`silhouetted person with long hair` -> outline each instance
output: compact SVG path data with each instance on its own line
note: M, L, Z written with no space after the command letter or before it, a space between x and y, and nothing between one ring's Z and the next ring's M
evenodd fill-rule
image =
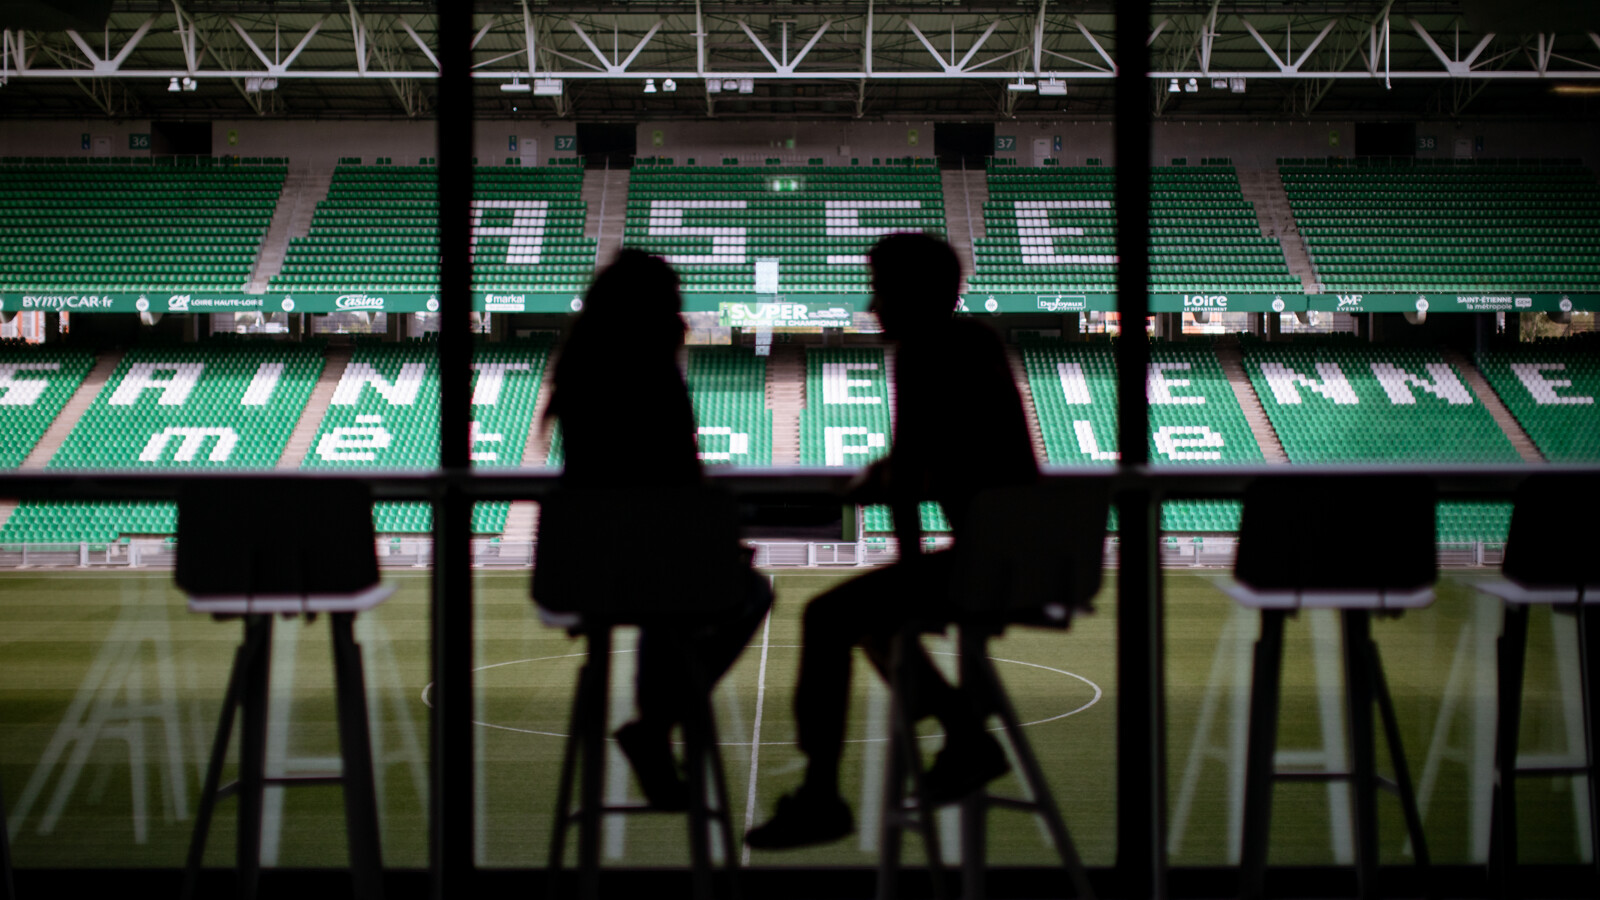
M780 799L774 817L746 835L752 848L775 849L827 842L854 831L852 812L839 794L838 779L848 704L852 646L860 645L886 678L891 640L901 627L915 620L944 621L950 617L953 561L971 524L970 503L984 489L1034 482L1038 473L1020 400L999 338L981 322L952 315L959 299L960 263L953 250L941 240L919 234L896 234L883 238L870 252L874 310L887 338L897 343L895 437L889 455L866 469L852 492L854 500L890 503L901 561L846 583L814 599L804 613L800 669L794 702L800 749L809 758L803 782L795 792ZM1003 749L984 729L983 716L934 668L919 644L910 646L915 717L937 717L946 733L945 745L925 777L930 798L935 804L956 801L1009 769ZM922 555L918 501L940 501L956 539L951 551Z
M703 482L693 410L677 359L685 335L678 275L663 259L627 248L596 276L555 363L552 395L545 418L560 421L564 454L563 486L578 488L690 488ZM731 666L769 609L772 595L766 581L750 570L743 605L736 615L716 625L678 628L653 625L642 628L636 684L637 717L615 733L650 804L667 809L686 808L689 795L671 751L670 734L696 702L683 661L698 661L708 690ZM653 528L672 528L672 522L640 522L641 536ZM594 565L626 565L625 561L596 557Z

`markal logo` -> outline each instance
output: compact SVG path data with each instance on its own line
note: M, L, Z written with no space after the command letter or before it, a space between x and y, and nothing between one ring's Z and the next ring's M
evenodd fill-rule
M1183 294L1183 305L1185 309L1218 310L1226 310L1228 303L1227 295L1217 295Z
M187 312L191 301L191 295L171 295L168 300L168 311L173 312Z
M352 310L382 310L384 306L384 297L374 297L363 294L347 294L338 296L335 301L336 309L343 311Z
M525 295L503 295L485 294L485 306L487 311L514 312L522 312L525 304Z

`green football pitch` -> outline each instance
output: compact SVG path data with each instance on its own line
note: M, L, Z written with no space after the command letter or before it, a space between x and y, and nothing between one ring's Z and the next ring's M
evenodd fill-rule
M18 866L181 866L239 626L187 613L168 573L26 572L0 576L0 777ZM1493 739L1494 655L1500 608L1471 587L1476 574L1448 574L1431 608L1375 622L1434 859L1443 862L1482 861L1486 852ZM566 719L583 645L537 622L523 574L481 573L476 587L476 823L480 864L513 867L544 865ZM1215 586L1220 574L1166 574L1167 791L1173 863L1225 866L1236 859L1254 616L1236 608ZM1116 716L1114 583L1109 575L1095 615L1079 618L1068 633L1017 629L990 647L1079 847L1090 865L1108 865L1115 853ZM387 865L424 867L428 733L428 579L390 572L401 589L383 608L360 617ZM777 600L773 614L714 695L736 827L762 820L802 775L789 703L797 667L800 613L809 598L846 577L849 571L787 570L772 574ZM328 772L337 766L328 632L322 620L280 622L275 635L268 769L281 774ZM1279 764L1339 768L1345 764L1336 617L1318 610L1290 620L1286 653ZM821 848L746 856L751 865L870 865L875 861L888 699L861 660L850 710L843 791L857 811L858 835ZM1571 619L1537 609L1533 619L1522 753L1525 763L1562 764L1582 753L1575 639ZM1342 786L1293 783L1276 790L1271 855L1273 863L1338 863L1352 859L1348 794ZM264 857L282 866L343 865L345 855L338 788L269 789ZM1579 779L1527 779L1520 795L1524 861L1575 862L1588 838ZM602 832L609 864L643 866L683 864L688 856L682 816L613 817ZM1042 864L1052 859L1041 826L1027 815L991 813L991 860L1001 864ZM1381 848L1386 863L1410 860L1397 803L1381 799ZM619 639L613 689L615 722L631 714L632 635ZM233 801L223 801L208 851L209 865L231 862ZM610 752L607 792L613 800L638 797L619 754ZM935 660L952 664L947 641L932 639ZM929 754L940 745L930 730L923 744ZM955 828L943 829L952 860ZM1010 776L995 787L1020 791Z

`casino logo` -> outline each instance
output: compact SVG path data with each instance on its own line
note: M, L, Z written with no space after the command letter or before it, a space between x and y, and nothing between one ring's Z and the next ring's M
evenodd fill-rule
M384 298L371 296L364 294L345 294L337 297L335 301L336 309L343 311L366 310L382 310L384 306Z

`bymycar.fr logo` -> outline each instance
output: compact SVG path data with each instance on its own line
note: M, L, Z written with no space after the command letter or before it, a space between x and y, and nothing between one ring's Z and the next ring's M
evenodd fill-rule
M24 294L22 298L23 309L51 309L55 310L68 309L110 309L114 304L113 298L94 295L28 295Z
M336 309L343 311L352 310L382 310L384 306L384 298L371 296L363 294L345 294L337 297L335 301Z

